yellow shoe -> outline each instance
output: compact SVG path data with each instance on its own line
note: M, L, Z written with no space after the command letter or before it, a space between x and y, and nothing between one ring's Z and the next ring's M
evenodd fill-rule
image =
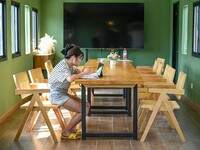
M61 135L61 139L64 140L76 140L80 139L80 135L79 137L76 133L72 133L68 136Z
M77 129L75 133L76 135L81 136L82 134L82 129Z

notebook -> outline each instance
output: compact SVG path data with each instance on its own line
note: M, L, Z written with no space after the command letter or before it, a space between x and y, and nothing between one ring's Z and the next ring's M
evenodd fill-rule
M82 76L81 78L96 78L103 77L103 70L104 64L100 63L98 65L97 71L94 73Z

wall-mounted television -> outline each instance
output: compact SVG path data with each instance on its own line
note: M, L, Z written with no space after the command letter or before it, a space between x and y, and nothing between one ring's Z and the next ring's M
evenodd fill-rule
M64 5L64 45L67 43L73 43L78 45L82 48L123 48L144 49L144 3L81 3L65 2Z

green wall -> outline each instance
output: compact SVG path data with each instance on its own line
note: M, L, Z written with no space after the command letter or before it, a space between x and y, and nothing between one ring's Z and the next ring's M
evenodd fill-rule
M19 97L16 96L14 92L15 88L12 77L13 74L33 68L33 58L32 54L26 56L24 50L25 45L24 40L24 5L26 4L39 10L39 37L43 37L46 32L57 40L56 49L56 62L63 58L60 52L63 47L63 2L70 2L66 0L36 0L32 1L28 0L15 0L21 4L21 47L22 53L20 57L13 59L11 55L11 46L10 15L10 8L11 0L6 0L7 10L7 21L6 19L7 27L7 43L8 57L6 61L0 62L0 67L1 71L0 76L0 103L1 107L0 112L0 117L19 102ZM132 60L135 65L148 65L153 64L154 59L157 57L162 57L166 59L166 63L171 64L172 46L172 21L173 3L177 2L178 0L108 0L71 0L71 2L132 2L144 2L145 6L144 29L145 30L144 49L142 50L134 50L128 51L128 58ZM194 57L191 55L192 49L192 8L193 2L198 0L179 0L180 9L179 16L179 37L181 37L181 28L182 14L181 16L182 9L185 4L188 4L189 8L189 12L188 41L188 51L187 55L179 54L178 68L177 72L182 70L187 73L186 90L186 96L190 99L196 104L200 105L200 94L197 89L200 89L200 82L198 79L198 75L200 75L200 69L197 68L200 64L199 58ZM109 52L105 52L101 53L100 50L91 50L89 54L90 58L105 57ZM190 87L191 83L193 83L194 87L192 90ZM179 39L179 51L181 51L180 46L181 42Z
M39 11L40 9L40 0L36 0L32 1L28 0L16 0L16 2L20 3L20 25L21 29L20 33L21 43L21 56L16 58L12 58L11 49L11 29L10 31L11 25L11 19L10 14L11 16L10 10L11 4L11 0L6 0L6 18L7 16L6 25L7 47L7 60L0 62L0 107L0 117L19 102L19 98L15 94L15 86L14 84L12 75L23 71L27 71L27 70L32 68L33 64L33 58L32 54L26 55L25 54L25 45L24 40L25 36L24 29L24 5L28 5L31 7L38 8Z
M197 0L180 0L179 3L179 47L178 52L179 50L178 57L178 70L176 71L183 71L187 74L186 85L185 84L186 91L186 95L187 97L191 102L200 106L200 91L199 93L200 85L200 80L198 79L200 75L200 67L199 69L200 63L200 58L195 58L197 57L192 56L192 40L193 32L192 34L193 26L193 2L199 1ZM181 34L182 28L182 17L183 7L186 5L188 5L188 11L189 9L188 18L188 40L187 53L186 55L181 53L181 40L182 32ZM173 8L173 4L177 2L177 0L171 0L171 7L170 5L171 11L171 18L170 22L172 22L172 16ZM172 30L172 24L170 28L170 33ZM191 87L191 83L193 83L193 90Z
M56 46L56 61L59 61L63 56L59 53L63 48L63 3L66 2L120 2L144 2L145 4L144 28L145 32L144 46L144 50L134 50L128 51L128 58L132 60L135 65L144 65L153 64L153 60L157 57L164 57L168 63L169 55L169 40L170 33L169 35L170 28L169 24L170 16L169 12L170 8L170 1L166 0L161 0L163 1L157 0L108 0L73 0L69 1L65 0L53 1L55 0L43 0L41 4L42 10L41 9L42 14L41 27L41 35L47 33L54 37L58 42ZM89 56L92 58L104 57L110 52L108 51L101 53L100 50L90 50ZM83 37L84 39L84 34Z
M58 42L56 46L56 60L57 62L64 57L60 53L60 51L63 47L63 2L68 2L65 0L37 0L33 1L25 0L15 0L21 4L21 46L22 54L20 57L12 59L11 54L11 46L10 19L10 8L11 0L6 0L7 10L7 40L8 56L8 60L0 63L1 72L0 77L0 82L2 86L0 88L0 103L2 107L0 110L0 116L1 116L16 104L19 100L14 93L15 86L13 82L12 75L19 72L28 70L33 67L32 60L32 55L25 55L24 49L25 45L24 40L24 10L23 8L25 4L38 8L39 12L39 22L40 20L39 36L42 37L46 33L54 37ZM103 0L87 0L89 1L82 0L70 2L145 2L145 29L144 50L140 51L132 50L128 52L128 58L132 60L135 65L147 65L152 64L153 60L157 57L164 57L168 63L169 57L169 40L170 42L169 35L170 28L169 24L170 16L169 12L170 8L170 2L167 0L162 1L158 0L109 0L111 1ZM98 52L91 50L89 54L90 58L102 57L100 52ZM104 52L102 56L106 56L108 52Z

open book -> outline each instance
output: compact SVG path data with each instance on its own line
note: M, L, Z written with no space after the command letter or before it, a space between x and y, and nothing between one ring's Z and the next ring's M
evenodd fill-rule
M98 78L103 76L102 69L103 71L103 66L105 66L101 63L99 63L97 71L94 73L82 76L81 78Z

